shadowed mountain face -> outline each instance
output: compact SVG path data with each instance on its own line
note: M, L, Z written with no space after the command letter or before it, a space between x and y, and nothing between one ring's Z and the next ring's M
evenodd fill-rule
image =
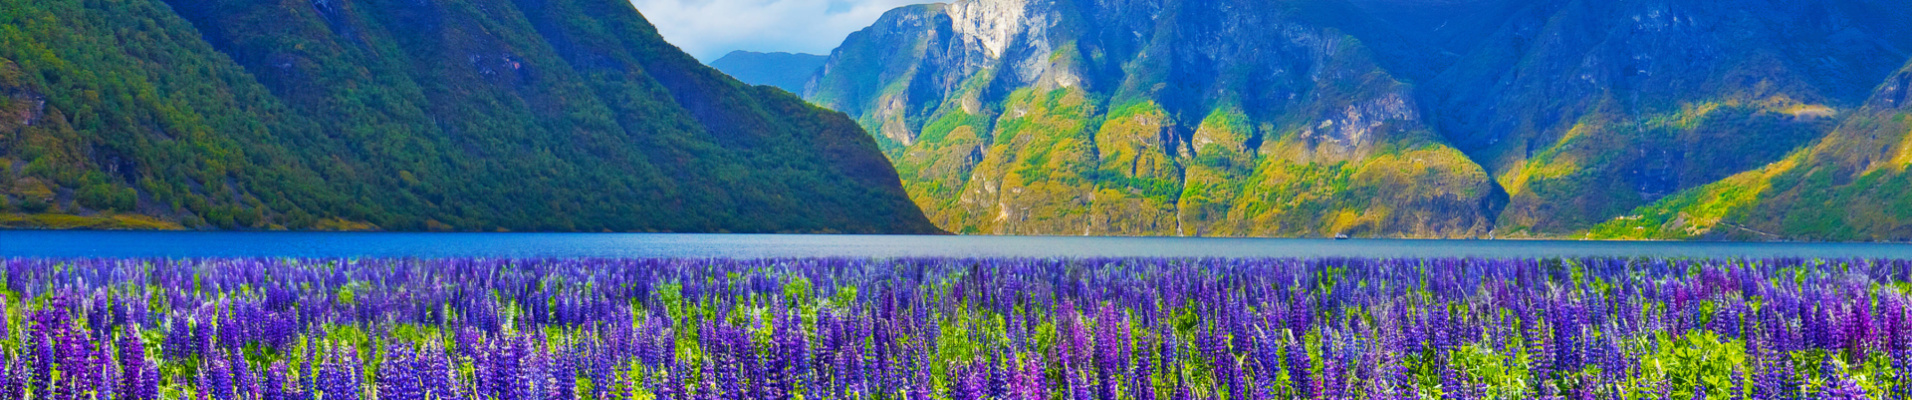
M756 85L766 85L780 88L792 93L802 93L805 85L828 58L824 56L810 54L775 52L767 53L744 51L734 51L709 63L709 65L745 83Z
M110 4L54 0L11 5L0 21L0 134L0 226L45 226L366 229L932 232L871 140L843 114L817 108L779 90L747 86L702 65L663 41L627 1L459 0L123 1Z
M897 9L845 41L815 78L804 97L849 114L875 136L896 165L912 198L945 230L986 233L1245 235L1307 236L1340 233L1380 236L1600 236L1617 220L1666 200L1687 197L1810 149L1850 124L1879 83L1906 62L1912 45L1912 4L1890 1L1711 1L1317 0L1282 2L1147 0L970 0ZM1776 199L1747 214L1790 215ZM1796 228L1771 227L1775 237L1822 237ZM1848 238L1904 237L1874 230Z
M1792 239L1815 240L1905 240L1912 237L1912 174L1907 171L1912 162L1912 105L1908 105L1908 91L1912 91L1912 64L1886 78L1860 106L1844 113L1835 130L1775 162L1667 197L1595 227L1588 236L1603 238L1718 238L1748 240Z
M1510 194L1511 202L1499 221L1504 231L1556 234L1579 230L1655 200L1771 163L1823 136L1864 101L1872 87L1905 62L1912 34L1903 18L1912 10L1903 2L1831 1L1800 2L1610 1L1545 2L1527 7L1431 82L1423 95L1443 133L1494 174Z

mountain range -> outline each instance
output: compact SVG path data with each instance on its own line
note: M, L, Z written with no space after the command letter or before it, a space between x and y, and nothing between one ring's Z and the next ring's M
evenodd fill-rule
M898 8L845 40L805 85L804 99L847 114L874 136L899 173L909 195L940 228L962 233L1253 236L1486 237L1781 240L1912 240L1912 179L1904 171L1912 157L1905 102L1912 45L1912 2L1876 0L1302 0L1277 2L1226 0L964 0Z
M15 4L0 13L0 227L17 228L958 233L980 234L1802 240L1912 240L1912 105L1912 3L1881 0L1103 0L969 0L901 7L849 38L827 57L739 52L712 63L757 87L700 64L664 41L631 4L618 0L129 0L114 2L50 0Z
M0 227L455 230L937 233L911 202L873 140L843 114L813 106L782 90L741 84L667 44L631 4L622 0L126 0L118 1L48 0L10 3L0 14Z
M783 89L791 93L802 93L806 84L828 58L826 56L811 54L779 52L755 52L738 50L731 52L709 63L710 67L717 69L743 82L755 85L767 85Z

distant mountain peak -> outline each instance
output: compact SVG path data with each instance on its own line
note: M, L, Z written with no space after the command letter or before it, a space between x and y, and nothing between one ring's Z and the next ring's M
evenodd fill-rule
M779 52L760 52L735 50L709 63L709 65L743 82L754 85L766 85L781 88L793 94L801 94L804 90L804 86L823 64L827 60L827 56L801 53Z

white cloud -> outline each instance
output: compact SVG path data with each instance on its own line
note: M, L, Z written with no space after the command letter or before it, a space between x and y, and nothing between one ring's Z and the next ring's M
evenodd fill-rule
M701 60L709 61L733 50L778 51L826 54L840 44L848 34L869 26L884 12L899 6L927 2L922 0L631 0L637 9L656 27L664 39Z

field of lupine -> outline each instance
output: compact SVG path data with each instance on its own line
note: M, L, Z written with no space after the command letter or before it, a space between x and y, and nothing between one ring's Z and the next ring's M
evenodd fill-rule
M585 399L1663 399L1904 399L1912 388L1912 326L1908 326L1909 262L1864 260L1463 259L1071 260L925 259L881 260L332 260L328 259L78 260L11 259L4 264L4 319L0 319L0 399L94 400Z

